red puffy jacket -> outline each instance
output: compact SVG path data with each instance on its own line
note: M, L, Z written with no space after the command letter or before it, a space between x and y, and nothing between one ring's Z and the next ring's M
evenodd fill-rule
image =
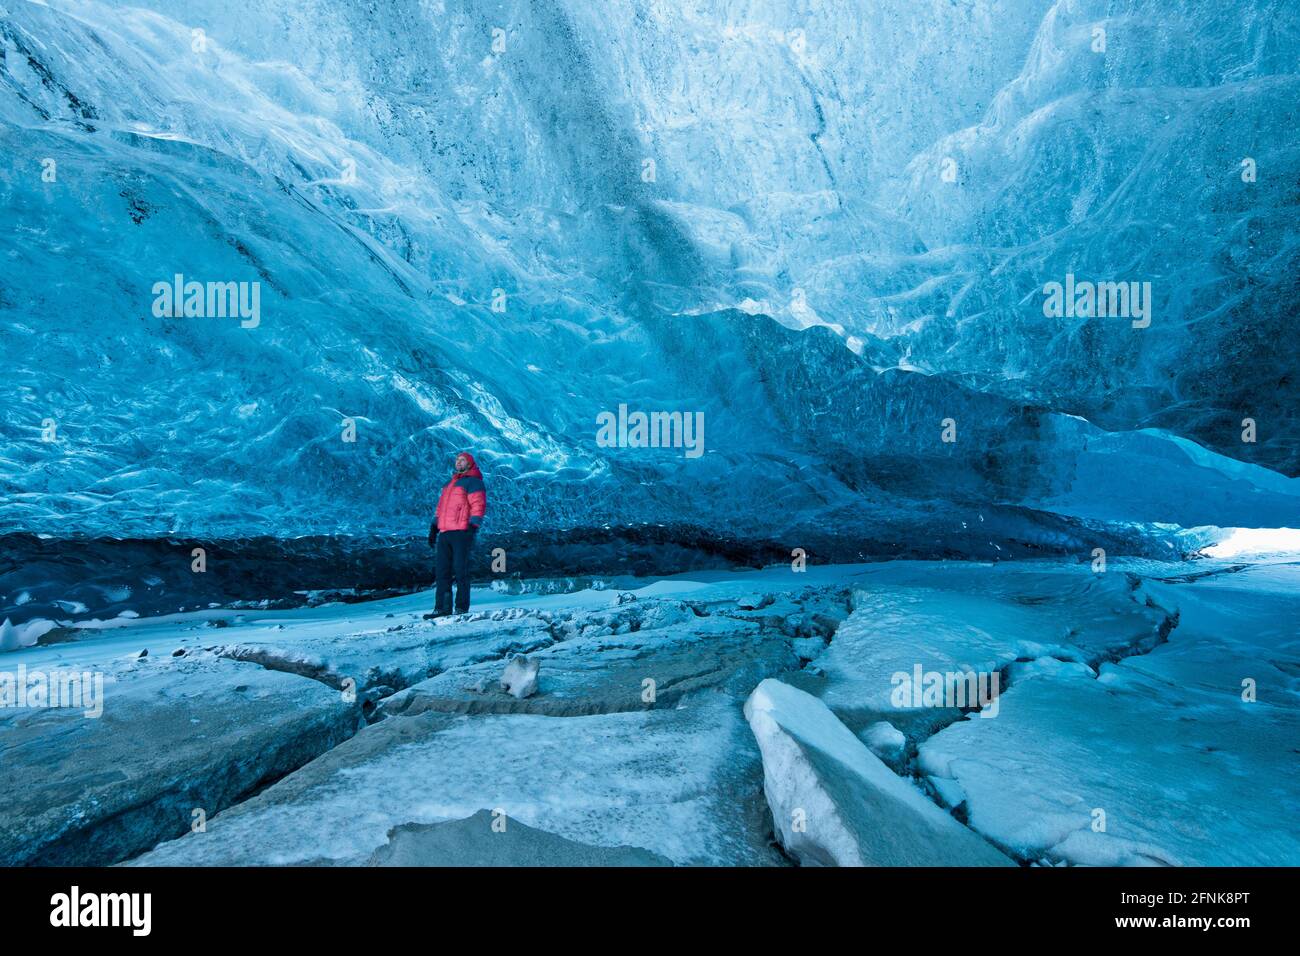
M486 507L486 492L481 472L472 455L467 452L461 452L470 461L470 467L465 473L455 474L442 488L436 511L436 526L438 531L463 531L472 527L477 530L485 515Z

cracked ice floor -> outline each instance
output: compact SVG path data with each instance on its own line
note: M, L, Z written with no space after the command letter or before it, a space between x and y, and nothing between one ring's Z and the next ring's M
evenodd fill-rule
M96 721L71 710L0 709L0 863L359 864L372 860L396 829L469 863L489 857L472 835L498 811L556 863L580 859L664 859L679 864L778 865L787 861L774 842L759 750L740 708L758 682L773 676L815 694L861 740L882 720L901 730L905 747L883 759L913 787L1020 863L1297 864L1300 846L1292 826L1300 802L1295 747L1300 738L1300 564L1118 563L1096 576L1086 563L1040 562L907 562L678 576L622 594L604 589L535 597L476 591L473 615L424 622L430 595L285 612L213 611L106 623L75 640L3 655L0 669L74 667L102 671L106 680L104 716ZM889 700L893 672L982 668L1003 676L998 715L991 719L943 708L898 711ZM541 658L541 693L521 703L490 685L513 652ZM1241 699L1244 680L1254 681L1255 701ZM1176 582L1190 570L1223 572ZM455 832L419 828L459 821ZM206 825L191 833L197 809Z

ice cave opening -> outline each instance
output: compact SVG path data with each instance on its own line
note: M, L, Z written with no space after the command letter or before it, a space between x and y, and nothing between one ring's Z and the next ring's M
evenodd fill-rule
M1300 530L1289 528L1222 528L1223 536L1213 544L1202 549L1202 553L1210 557L1227 558L1246 556L1289 555L1300 555Z

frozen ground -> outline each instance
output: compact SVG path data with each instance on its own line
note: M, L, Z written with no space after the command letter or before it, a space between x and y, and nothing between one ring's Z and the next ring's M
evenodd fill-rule
M89 719L78 709L0 707L0 862L183 864L599 863L620 864L948 863L1297 864L1300 649L1293 623L1300 608L1300 563L1116 563L1099 575L1086 563L904 562L668 577L635 590L511 597L482 588L471 616L426 622L429 595L293 611L212 611L150 619L115 618L0 657L0 671L72 669L104 674L103 717ZM999 680L995 705L895 706L894 677L922 672L982 672ZM540 692L519 701L494 686L509 657L519 652L540 660ZM1242 700L1247 678L1257 699Z
M1105 865L1150 864L1203 865L1300 864L1300 762L1296 759L1300 736L1300 640L1300 564L1248 568L1187 583L1144 582L1147 597L1180 616L1168 640L1148 653L1087 669L1063 666L1050 659L1018 665L1000 719L956 723L921 745L921 771L956 782L965 792L971 826L1021 857ZM1246 682L1253 682L1256 700L1244 701ZM1105 833L1093 827L1103 813Z

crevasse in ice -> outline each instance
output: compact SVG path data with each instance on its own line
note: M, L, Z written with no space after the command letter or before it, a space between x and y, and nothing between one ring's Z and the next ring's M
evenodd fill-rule
M0 0L0 202L7 224L0 236L0 532L263 535L419 531L454 449L472 447L488 474L498 530L673 521L731 533L772 535L808 526L888 536L1016 514L1021 539L1048 513L1086 521L1268 527L1300 523L1296 433L1297 111L1300 10L1293 3L1135 0L836 0L811 7L760 0L548 0L267 0L253 5L214 0ZM595 421L618 407L703 413L706 454L600 445ZM1044 315L1044 286L1068 280L1150 283L1149 320ZM258 282L258 321L155 315L156 283Z

